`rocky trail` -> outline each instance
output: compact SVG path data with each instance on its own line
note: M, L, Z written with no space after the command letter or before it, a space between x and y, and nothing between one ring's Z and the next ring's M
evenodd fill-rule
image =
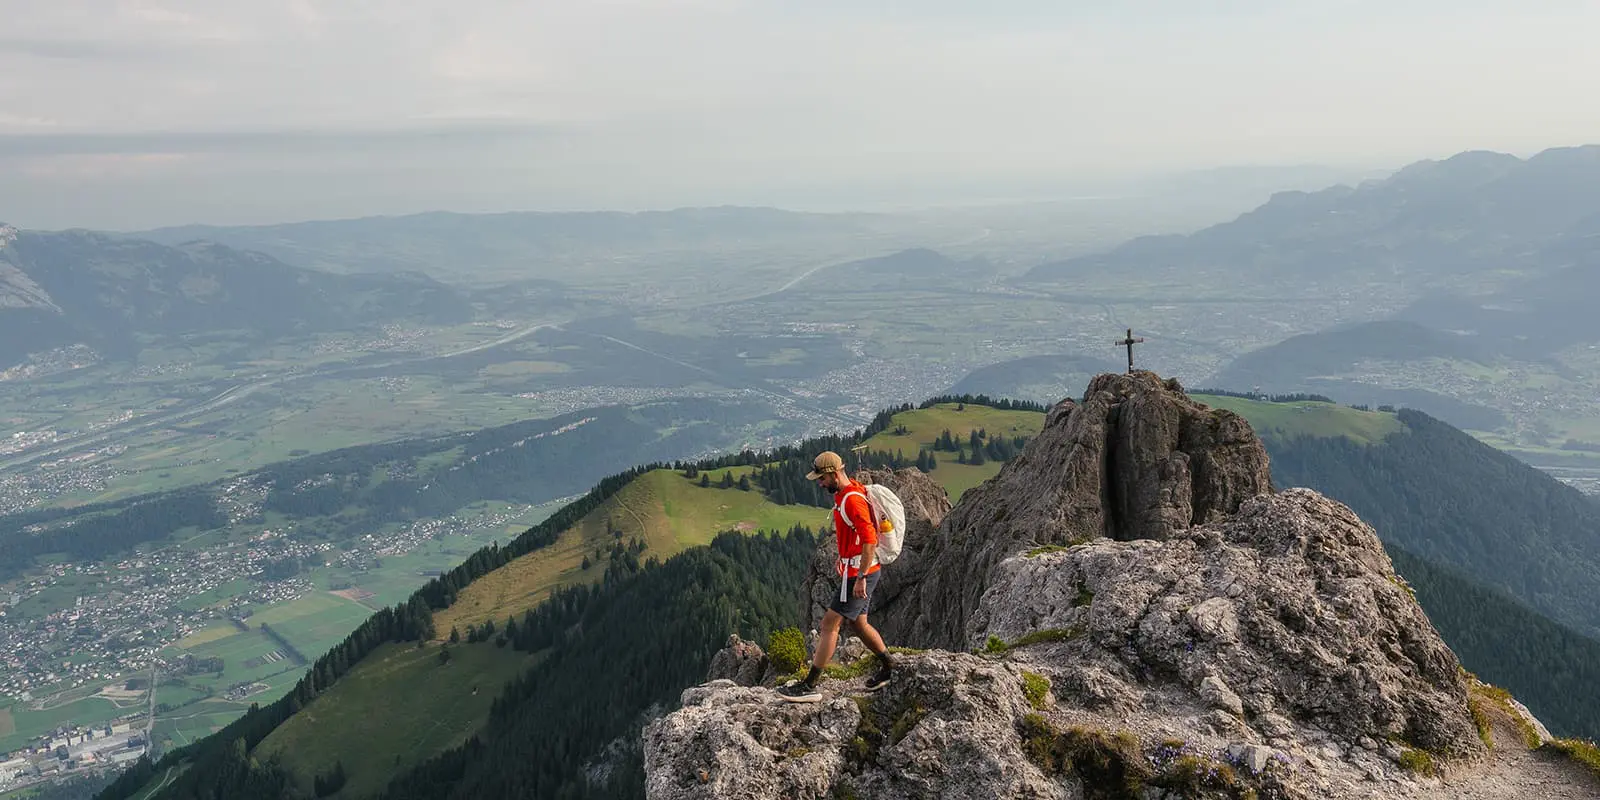
M1560 753L1528 748L1517 725L1505 713L1494 713L1492 717L1492 736L1494 744L1488 759L1481 763L1467 766L1448 774L1439 785L1409 796L1439 798L1443 800L1589 800L1600 798L1600 776Z

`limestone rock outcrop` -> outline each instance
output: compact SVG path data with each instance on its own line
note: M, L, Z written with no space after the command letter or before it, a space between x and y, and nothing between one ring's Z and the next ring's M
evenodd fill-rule
M907 637L935 646L958 647L966 640L967 620L990 582L992 570L1008 555L1033 547L1078 544L1099 538L1167 540L1187 528L1232 514L1245 500L1272 490L1265 447L1242 418L1225 410L1212 409L1188 398L1177 384L1147 372L1099 375L1089 385L1082 402L1064 401L1052 408L1039 435L991 481L968 491L946 517L921 555L927 567L901 600L909 608L901 625Z
M891 685L868 694L860 677L824 682L825 701L799 707L782 702L770 687L777 676L709 683L684 692L681 709L652 723L644 733L648 796L654 800L697 798L1170 798L1183 797L1329 798L1514 797L1469 791L1440 794L1442 773L1488 764L1482 716L1473 717L1468 678L1397 574L1376 534L1348 508L1308 489L1272 490L1264 450L1243 419L1193 403L1175 384L1143 374L1097 377L1083 403L1064 402L1051 411L1043 432L993 480L968 492L941 520L939 503L925 504L913 557L892 600L872 613L891 643L931 649L899 656ZM717 674L748 676L753 645L741 642ZM912 487L923 477L873 476Z

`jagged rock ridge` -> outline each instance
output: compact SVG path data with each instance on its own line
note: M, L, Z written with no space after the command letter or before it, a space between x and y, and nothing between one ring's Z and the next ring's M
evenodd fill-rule
M722 657L717 682L685 691L682 708L650 725L643 738L651 798L951 797L1424 797L1440 789L1435 767L1483 764L1486 734L1473 722L1467 678L1397 575L1374 532L1344 506L1305 489L1272 492L1263 448L1242 420L1189 401L1178 386L1145 374L1097 377L1082 403L1064 402L1051 412L1043 433L992 482L968 492L950 512L923 498L930 481L913 471L869 476L917 498L899 590L872 613L893 644L943 648L901 657L893 684L869 696L858 679L823 684L830 696L817 706L787 706L768 689L778 677L756 647L743 642ZM1456 797L1516 796L1466 792ZM813 574L807 593L824 583Z
M959 647L965 644L967 619L990 582L990 573L1001 560L1026 548L1083 543L1097 538L1165 540L1195 524L1218 519L1235 511L1244 500L1271 490L1267 451L1242 417L1189 400L1175 381L1162 381L1151 372L1100 375L1091 382L1081 402L1063 401L1050 411L1039 436L994 479L966 493L925 548L926 575L916 581L904 602L913 608L904 626L909 637L932 646Z

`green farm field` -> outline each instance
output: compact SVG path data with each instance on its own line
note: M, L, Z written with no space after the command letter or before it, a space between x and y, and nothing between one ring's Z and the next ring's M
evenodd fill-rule
M104 697L95 696L82 699L43 710L31 710L23 703L14 703L0 714L10 719L11 734L0 736L0 753L19 748L25 745L40 732L51 730L62 725L73 724L84 725L107 722L137 711L138 707L121 707Z
M247 621L253 628L267 623L309 659L314 659L342 640L372 613L372 609L353 600L327 592L314 592L289 602L271 606L253 614Z

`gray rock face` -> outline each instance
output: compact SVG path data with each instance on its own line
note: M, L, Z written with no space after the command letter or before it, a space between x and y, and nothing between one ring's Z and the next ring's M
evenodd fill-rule
M1436 753L1465 757L1482 749L1466 707L1466 687L1459 664L1395 574L1375 534L1346 507L1308 490L1297 489L1250 500L1233 519L1196 528L1166 542L1100 540L1066 550L1005 560L969 624L969 647L995 635L1009 642L1041 630L1070 631L1068 640L1055 645L1055 657L1080 669L1091 664L1139 684L1172 683L1193 689L1200 704L1244 718L1281 713L1353 741L1364 735L1405 740Z
M730 637L725 647L714 656L708 670L708 681L729 680L740 686L754 686L763 680L770 667L770 662L760 646L752 642L747 642L736 634Z
M718 681L685 691L681 710L648 726L644 734L648 798L833 798L836 786L848 786L856 797L965 799L979 797L1066 798L1080 796L1033 764L1026 756L1015 724L1032 709L1023 691L1022 670L1015 666L964 654L944 653L903 657L895 683L875 694L833 697L815 705L790 705L771 692Z
M835 698L811 707L775 703L775 696L769 690L740 687L730 681L715 681L683 692L682 709L647 726L643 734L648 797L757 798L826 798L844 766L846 748L861 718L857 704L846 698Z
M643 737L650 799L693 798L1013 798L1157 797L1389 798L1438 796L1439 779L1412 771L1424 752L1439 763L1483 770L1485 751L1468 707L1468 689L1459 665L1395 572L1375 533L1346 507L1307 489L1272 493L1264 451L1241 419L1192 404L1172 385L1147 374L1098 377L1083 404L1063 403L1051 411L1043 433L993 481L969 491L940 523L934 502L914 543L914 559L894 594L872 618L895 644L944 649L899 656L890 687L868 695L861 678L824 682L824 702L797 708L764 687L711 684L686 691L681 710L651 723ZM717 674L744 674L759 657L741 641L737 653L719 658Z
M1100 375L1090 383L1083 402L1063 401L1050 411L1040 435L994 479L965 493L921 555L926 570L904 595L912 617L902 624L905 638L931 646L956 647L965 641L967 619L991 581L991 572L1001 560L1021 550L1050 545L1067 546L1101 538L1166 540L1187 528L1232 514L1246 499L1272 490L1266 450L1243 419L1225 410L1213 410L1186 397L1175 381L1163 381L1151 372Z

